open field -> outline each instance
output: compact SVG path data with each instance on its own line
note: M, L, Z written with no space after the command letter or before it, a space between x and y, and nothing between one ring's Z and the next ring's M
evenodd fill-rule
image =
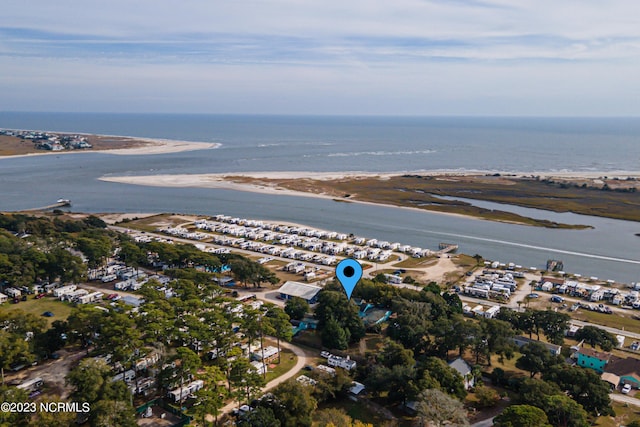
M624 316L617 313L611 314L602 313L595 311L590 311L586 309L580 309L570 314L575 319L588 322L598 325L610 326L627 331L636 333L640 333L640 320L635 319L632 317L637 312L629 310L628 316Z
M606 416L599 417L593 422L592 426L607 427L614 427L623 426L634 420L640 420L640 409L630 405L623 403L613 401L612 406L616 415L615 417Z
M55 320L59 320L63 321L67 319L72 310L72 306L68 303L62 302L52 297L45 297L41 299L34 299L34 295L29 295L27 301L21 301L17 304L9 303L8 302L0 305L0 312L8 312L20 310L26 313L30 313L40 317L44 312L49 311L53 313L54 317L42 317L47 320L48 328Z

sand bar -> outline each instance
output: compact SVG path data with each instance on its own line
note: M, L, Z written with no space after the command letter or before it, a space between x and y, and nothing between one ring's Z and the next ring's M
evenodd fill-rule
M98 151L107 154L124 155L144 155L165 154L179 152L200 150L207 149L214 149L220 147L221 143L214 143L196 142L159 139L135 138L136 141L141 141L145 143L145 145L137 147L118 149L104 150Z

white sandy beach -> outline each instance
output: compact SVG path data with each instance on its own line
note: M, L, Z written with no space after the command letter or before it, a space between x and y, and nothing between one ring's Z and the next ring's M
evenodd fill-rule
M197 150L218 148L221 144L217 143L210 143L172 140L160 139L138 138L132 138L132 140L146 142L144 146L122 149L100 150L101 153L120 155L145 155L164 154Z

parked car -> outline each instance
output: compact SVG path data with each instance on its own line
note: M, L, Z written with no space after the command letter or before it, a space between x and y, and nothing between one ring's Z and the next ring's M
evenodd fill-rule
M621 391L624 394L628 394L632 389L631 385L627 383L628 384L624 384Z
M528 296L528 298L535 299L535 298L539 298L539 294L535 293L530 293Z
M46 311L42 313L42 316L47 317L53 317L54 315L55 314L49 311Z
M554 295L550 297L551 302L560 303L564 302L564 298L560 296L556 295Z

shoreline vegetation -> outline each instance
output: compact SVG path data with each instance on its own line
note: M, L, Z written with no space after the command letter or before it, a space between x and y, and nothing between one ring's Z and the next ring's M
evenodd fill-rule
M166 139L120 136L84 134L80 133L54 132L46 132L59 136L82 135L92 148L54 151L45 150L37 148L33 141L9 135L0 135L0 159L10 158L68 154L92 152L97 152L118 155L142 155L165 154L186 151L217 148L222 144L201 142L170 140Z
M633 221L640 221L640 194L636 191L640 185L638 173L620 173L625 177L604 177L600 174L523 175L473 172L465 174L450 172L432 172L385 174L349 173L261 172L238 174L162 175L115 177L101 177L106 181L147 186L215 188L283 195L329 198L337 202L351 202L393 206L516 224L562 229L584 229L592 226L577 224L567 224L529 217L501 210L483 208L456 198L472 199L557 212L572 212L578 214Z

